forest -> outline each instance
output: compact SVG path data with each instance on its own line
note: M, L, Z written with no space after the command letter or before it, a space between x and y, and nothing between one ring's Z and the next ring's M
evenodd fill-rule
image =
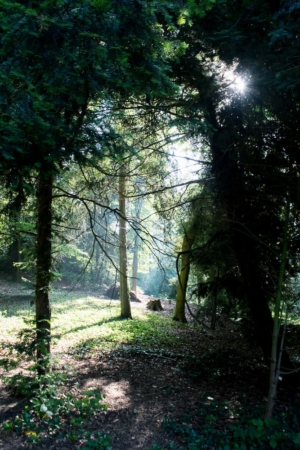
M300 1L289 0L0 0L0 384L0 449L203 450L300 449L300 297L300 138Z

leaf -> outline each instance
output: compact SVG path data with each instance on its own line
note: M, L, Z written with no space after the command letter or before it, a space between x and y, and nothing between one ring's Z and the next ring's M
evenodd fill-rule
M28 436L37 436L37 433L33 431L28 431L24 433Z
M279 425L278 421L276 419L272 419L266 418L264 421L266 426L269 427L273 427Z
M184 14L182 14L178 17L177 24L180 25L184 25L186 22L186 18Z
M2 157L3 155L4 159L9 160L14 160L15 158L11 155L5 151L2 151Z
M252 419L252 421L251 421L253 425L259 428L262 428L264 424L262 420L263 419L257 418L259 419Z

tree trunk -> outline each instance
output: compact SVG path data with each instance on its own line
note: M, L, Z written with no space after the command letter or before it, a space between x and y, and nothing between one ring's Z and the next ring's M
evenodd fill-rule
M132 270L132 277L131 290L136 293L137 289L137 283L138 263L138 254L139 236L136 234L134 241L133 257Z
M10 248L11 263L11 267L12 281L18 283L21 281L21 273L20 269L19 264L21 260L20 256L21 248L21 241L19 233L15 236L15 238Z
M173 320L179 321L185 323L187 322L185 311L186 293L190 268L190 256L189 252L194 242L195 238L193 235L189 235L185 234L183 240L181 258L181 268L179 278L179 282L177 291L175 311L174 312Z
M266 412L266 417L271 419L276 399L278 382L280 373L280 361L282 357L281 352L278 352L278 346L280 327L280 312L282 304L282 291L284 280L284 276L288 252L288 244L289 236L288 230L290 214L290 200L288 200L286 208L284 232L280 266L275 303L274 320L272 342L272 346L270 368L269 391ZM281 339L284 340L284 334Z
M37 194L37 235L36 264L36 308L37 352L37 363L39 375L45 374L49 369L51 329L50 325L51 317L51 313L49 297L50 282L51 278L52 223L52 197L53 175L48 168L42 167L39 176Z
M15 228L14 233L14 239L9 249L9 258L11 266L10 268L10 272L12 276L12 281L17 283L21 281L21 273L20 269L19 264L21 260L20 256L21 248L21 240L20 233L15 229L17 228L16 223L20 222L21 210L21 205L19 204L11 214L11 219L14 223L13 227Z
M95 255L95 264L94 275L94 279L96 284L99 284L100 272L100 248L98 244L96 242Z
M137 285L138 265L138 258L139 246L140 238L137 232L136 233L134 241L133 255L132 272L132 277L131 290L136 293L137 289ZM138 203L136 211L136 215L137 227L139 222L143 202L140 200L138 200Z
M154 311L164 311L164 308L162 307L160 299L156 299L154 300L150 300L147 304L147 309Z
M214 286L210 294L211 304L212 309L211 310L211 329L214 330L215 330L216 326L216 321L217 305L218 287L216 286ZM217 267L215 278L218 279L219 275L219 270Z
M119 208L120 212L119 225L119 246L120 268L120 289L121 311L121 317L126 318L132 318L131 311L130 299L129 294L128 273L127 254L127 244L126 221L126 170L125 165L122 165L120 169L119 178Z

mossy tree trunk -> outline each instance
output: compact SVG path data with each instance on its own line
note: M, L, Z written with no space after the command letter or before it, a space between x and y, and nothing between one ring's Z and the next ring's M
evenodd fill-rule
M188 279L190 270L190 251L195 239L196 238L192 235L185 234L183 240L181 256L181 267L179 276L179 280L176 299L176 304L173 319L174 320L186 323L187 321L185 314L186 292L188 283Z
M51 277L51 269L52 259L51 255L52 247L52 199L53 177L51 170L42 166L39 176L37 194L37 237L36 260L36 313L37 363L39 375L45 374L49 369L50 346L51 332L51 310L50 306L49 293Z
M119 209L120 213L119 226L119 248L120 270L120 289L121 311L121 317L126 318L132 318L129 292L128 275L127 247L126 215L126 167L124 163L120 168L119 177Z

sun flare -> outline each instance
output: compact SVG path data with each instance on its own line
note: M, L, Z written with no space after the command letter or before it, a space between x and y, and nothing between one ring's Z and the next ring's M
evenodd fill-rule
M238 92L242 93L244 92L246 88L246 84L245 80L241 77L239 76L235 76L233 82L233 89Z

